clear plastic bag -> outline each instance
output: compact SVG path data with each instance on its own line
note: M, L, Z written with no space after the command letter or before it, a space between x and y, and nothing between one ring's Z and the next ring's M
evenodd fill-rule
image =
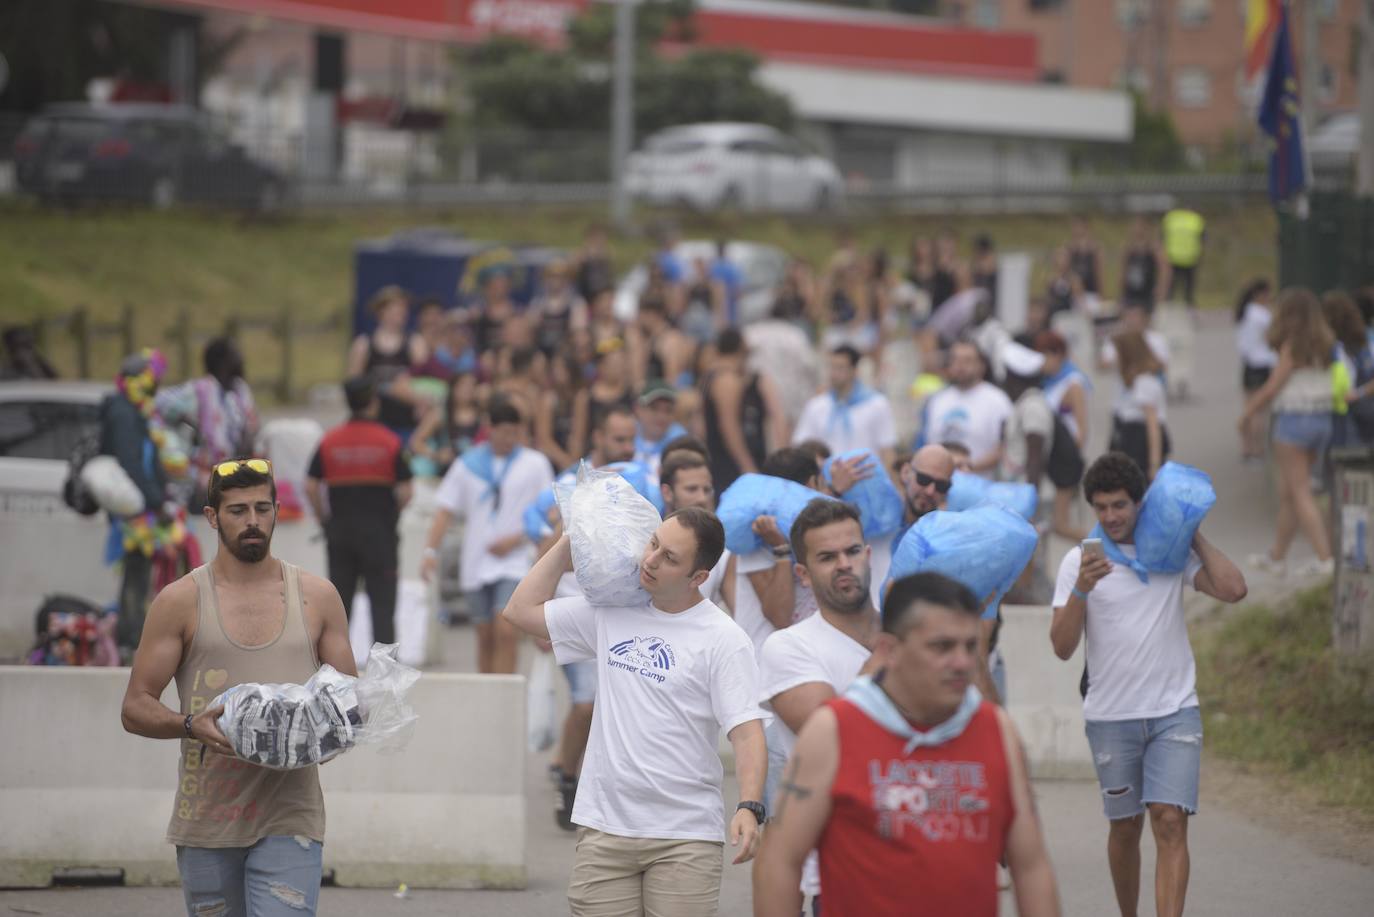
M841 498L858 508L864 535L869 540L894 533L901 528L904 520L904 502L878 456L868 449L857 449L826 459L822 469L826 482L833 485L832 472L833 463L837 460L847 461L856 458L865 458L871 472L870 476L855 483Z
M751 528L758 516L773 516L782 535L788 536L797 516L814 499L831 499L810 488L790 480L754 473L741 475L721 496L717 512L726 534L726 548L738 555L751 553L764 547L764 542Z
M650 598L639 582L639 571L645 548L661 521L660 513L617 471L593 470L584 463L578 469L575 483L560 481L555 487L560 511L570 541L574 573L588 603L604 606L633 606L647 603Z
M936 511L926 514L908 531L894 551L883 595L894 580L919 572L936 572L944 574L966 585L981 603L993 594L993 600L983 616L994 616L1003 598L1033 557L1039 537L1034 527L1012 510L992 503L987 503L963 512Z
M379 744L383 751L400 751L409 740L417 715L404 698L421 674L398 660L399 644L374 644L364 673L357 677L344 675L326 663L304 685L244 683L224 691L210 705L226 708L216 722L235 750L238 757L256 765L281 770L297 769L325 762L360 744Z
M556 714L555 661L552 653L541 652L535 658L527 684L527 743L530 752L542 752L552 747L556 741L558 726Z
M1171 574L1185 572L1194 535L1203 519L1216 501L1216 494L1209 476L1199 469L1176 462L1166 462L1145 494L1134 533L1137 557L1147 571Z
M1026 520L1033 520L1038 506L1038 494L1034 485L1028 483L1006 482L993 482L974 474L955 472L952 486L947 497L947 510L953 512L965 511L986 502L1002 506L1012 510Z

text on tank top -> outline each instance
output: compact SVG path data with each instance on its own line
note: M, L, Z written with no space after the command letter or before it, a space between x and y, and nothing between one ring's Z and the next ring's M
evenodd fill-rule
M941 745L905 752L905 740L884 729L852 702L839 697L828 704L838 719L839 759L831 793L832 812L818 844L822 893L829 910L837 914L966 915L970 917L991 917L997 913L998 895L995 866L1003 854L1014 811L1003 737L994 706L984 701L961 734Z
M268 836L300 835L323 842L325 813L316 766L280 772L207 751L201 743L181 739L177 790L167 838L173 844L208 848L247 847ZM298 567L280 561L284 590L284 619L278 635L268 643L250 648L234 642L222 624L210 565L203 565L190 573L197 587L197 628L187 655L175 675L182 714L198 714L226 689L244 683L305 683L320 666L306 623Z

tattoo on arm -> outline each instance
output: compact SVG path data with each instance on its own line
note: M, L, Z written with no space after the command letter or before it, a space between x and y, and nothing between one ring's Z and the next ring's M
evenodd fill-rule
M800 757L794 754L780 788L777 811L773 820L780 823L787 808L788 800L794 797L802 801L811 796L813 791L809 788L799 785L794 781L800 766Z

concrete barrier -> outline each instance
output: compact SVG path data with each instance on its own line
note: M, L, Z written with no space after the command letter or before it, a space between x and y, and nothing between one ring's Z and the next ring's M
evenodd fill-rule
M1085 734L1081 700L1078 687L1084 664L1082 641L1070 661L1063 661L1054 655L1049 639L1052 607L1003 605L1003 621L998 644L1006 663L1008 704L1007 709L1024 741L1032 775L1038 778L1094 779L1095 772Z
M320 768L328 817L323 869L346 886L464 888L523 888L526 884L524 771L525 693L523 676L424 674L409 698L421 717L407 748L393 755L362 747ZM135 737L123 731L118 714L129 670L0 666L0 809L0 887L48 886L56 869L83 868L122 870L126 885L176 884L174 849L164 841L176 787L177 743ZM162 699L175 709L177 696L173 685Z

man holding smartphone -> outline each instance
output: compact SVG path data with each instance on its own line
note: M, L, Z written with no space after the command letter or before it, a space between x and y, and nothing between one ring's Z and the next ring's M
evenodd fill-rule
M1159 915L1182 915L1190 867L1187 843L1188 816L1197 813L1203 727L1195 687L1195 665L1184 618L1183 585L1230 604L1245 598L1247 586L1237 566L1199 533L1195 535L1187 568L1182 574L1149 573L1145 582L1129 567L1109 562L1102 539L1090 539L1068 553L1058 572L1050 637L1057 657L1068 661L1085 635L1089 679L1084 702L1086 729L1110 826L1106 849L1117 902L1123 916L1137 913L1140 878L1140 841L1147 809L1157 849L1156 900ZM1135 528L1146 485L1144 473L1123 453L1108 453L1094 462L1084 477L1083 488L1105 535L1128 558L1135 558Z

